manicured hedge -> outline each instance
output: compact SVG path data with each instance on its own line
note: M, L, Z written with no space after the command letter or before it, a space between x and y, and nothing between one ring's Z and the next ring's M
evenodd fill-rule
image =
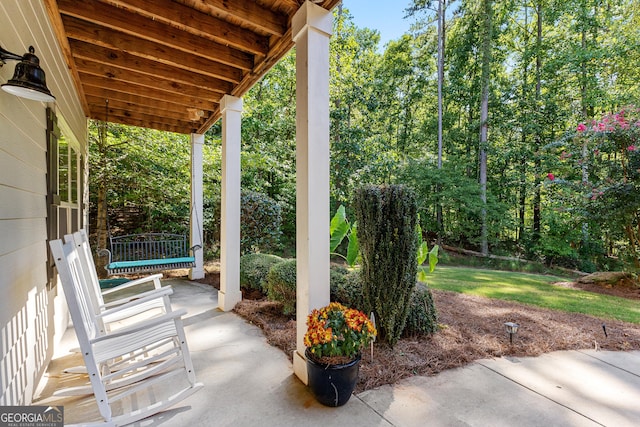
M356 270L351 271L343 267L336 266L332 266L330 280L331 296L331 300L342 304L351 308L366 312L366 306L364 302L362 288L362 282L360 272Z
M252 253L241 256L240 261L240 287L246 290L258 290L266 294L266 285L267 275L271 267L275 264L282 261L283 259L275 255L270 254Z
M283 305L283 314L293 316L296 311L296 259L288 259L274 264L269 271L267 275L267 295L270 300L281 302Z
M411 296L409 314L408 314L405 327L403 331L403 336L410 336L428 335L436 332L438 328L437 321L437 314L434 303L432 294L430 290L425 284L418 282Z

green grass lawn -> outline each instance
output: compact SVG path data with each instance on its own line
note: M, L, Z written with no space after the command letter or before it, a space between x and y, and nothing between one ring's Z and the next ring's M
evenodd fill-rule
M640 323L640 302L627 299L555 286L551 284L558 281L571 281L571 279L545 275L444 266L438 266L432 274L427 273L428 285L434 289L444 290L522 303L561 311L581 313L601 318L618 320L635 323Z

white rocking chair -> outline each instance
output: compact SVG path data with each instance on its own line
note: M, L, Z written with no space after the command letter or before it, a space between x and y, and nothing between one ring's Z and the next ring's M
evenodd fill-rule
M186 314L186 310L174 311L124 327L112 332L102 332L98 318L94 313L93 308L83 284L83 267L75 246L70 242L63 244L61 240L54 240L50 245L64 291L99 411L104 420L96 421L94 425L115 426L132 423L167 409L200 389L202 384L196 382L193 366L187 344L181 316ZM114 402L119 402L116 406L122 413L114 414L113 407ZM149 401L146 406L138 407L135 402ZM184 384L181 389L178 385L181 380ZM132 396L125 405L125 398Z
M169 298L173 291L170 286L162 287L160 280L162 275L156 274L127 282L117 287L102 292L97 274L86 232L82 230L70 235L64 235L65 242L73 244L76 248L82 268L82 282L87 299L90 302L98 322L100 334L116 329L121 321L132 318L141 319L154 317L171 311L171 304ZM105 303L104 295L128 289L149 283L153 284L153 289ZM60 396L78 395L91 393L91 387L70 387L56 391L55 395ZM65 373L79 374L86 373L86 366L78 366L65 369ZM80 351L76 348L72 352Z
M113 288L105 290L101 289L86 231L82 230L65 236L65 242L73 242L80 258L85 287L95 314L104 325L104 330L110 330L116 322L144 313L146 318L171 311L171 307L169 297L173 292L170 286L162 287L161 282L162 274L155 274L138 279L129 281ZM104 296L149 283L150 281L155 287L151 290L105 303Z

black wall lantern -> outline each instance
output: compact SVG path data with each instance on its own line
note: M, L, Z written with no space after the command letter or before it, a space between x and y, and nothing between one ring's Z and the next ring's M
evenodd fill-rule
M20 61L15 68L13 78L1 86L4 91L17 96L33 100L47 102L53 102L55 98L48 89L46 85L45 73L39 65L39 59L34 53L34 48L30 45L29 52L22 56L9 52L0 47L0 67L4 64L6 60L13 60Z

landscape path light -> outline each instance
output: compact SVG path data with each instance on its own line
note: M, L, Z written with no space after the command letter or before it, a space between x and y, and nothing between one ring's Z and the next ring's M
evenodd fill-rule
M509 333L510 340L510 344L512 344L513 335L517 333L518 332L519 324L512 322L508 322L504 323L507 333Z

